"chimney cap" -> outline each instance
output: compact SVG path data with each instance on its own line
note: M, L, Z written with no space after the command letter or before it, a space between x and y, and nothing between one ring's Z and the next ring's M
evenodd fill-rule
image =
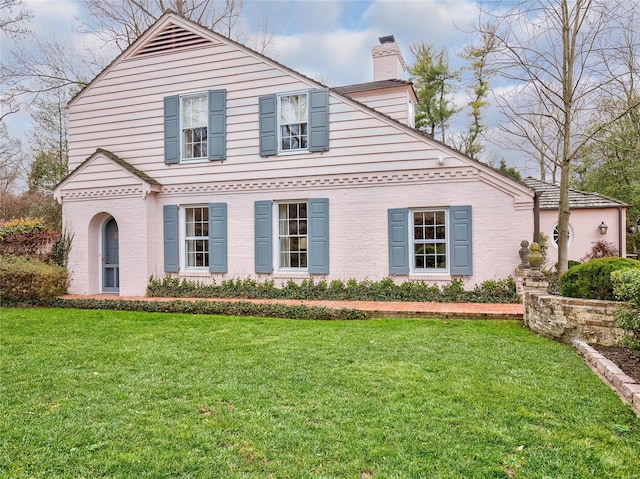
M395 43L395 40L394 35L388 35L386 36L378 37L379 43L382 44L391 43Z

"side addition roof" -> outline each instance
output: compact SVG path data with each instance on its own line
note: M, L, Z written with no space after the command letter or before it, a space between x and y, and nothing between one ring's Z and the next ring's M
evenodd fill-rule
M159 192L162 186L158 181L108 150L99 148L85 160L59 183L54 192L54 196L59 202L63 196L74 194L81 196L94 196L98 193L97 189L130 189L137 189L145 196L151 192ZM95 185L95 178L100 178L100 188Z
M569 189L569 209L613 208L627 207L628 205L615 199L596 193L579 191L574 189ZM559 186L529 177L522 181L535 191L539 199L540 210L557 210L559 206L560 190Z

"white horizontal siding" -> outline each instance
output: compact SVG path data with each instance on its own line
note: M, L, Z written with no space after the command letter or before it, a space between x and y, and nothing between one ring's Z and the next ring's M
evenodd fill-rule
M205 48L130 59L115 64L70 106L70 168L74 169L98 148L109 150L165 185L207 182L213 176L220 181L237 181L265 178L317 175L346 174L361 171L386 171L433 167L433 159L450 151L407 130L334 93L330 93L330 150L323 153L306 153L263 158L259 156L258 119L258 97L265 94L301 90L316 86L309 81L231 45L212 46ZM204 162L168 166L164 164L163 98L170 95L221 88L227 89L227 159L223 162ZM376 97L377 104L391 113L407 102L406 91L401 88L386 91Z
M408 124L409 114L408 103L409 101L407 89L411 87L405 87L381 89L353 93L348 95L352 98L393 118L401 123Z

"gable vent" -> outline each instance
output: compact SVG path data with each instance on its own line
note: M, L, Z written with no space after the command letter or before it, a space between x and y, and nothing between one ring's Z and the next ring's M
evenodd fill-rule
M140 56L152 54L165 53L180 49L190 48L213 44L210 40L202 37L193 32L172 24L169 24L154 37L146 43L138 50L134 56Z

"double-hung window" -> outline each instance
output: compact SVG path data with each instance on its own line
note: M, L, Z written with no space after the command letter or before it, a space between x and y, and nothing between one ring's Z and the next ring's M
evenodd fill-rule
M442 272L447 271L447 265L448 249L447 244L448 240L447 229L447 210L443 209L437 209L435 210L420 210L412 211L411 217L412 221L411 229L413 234L412 266L414 271L427 271Z
M185 160L207 158L208 118L208 105L206 93L193 96L185 96L181 98L181 126L182 158Z
M282 271L304 271L310 274L329 274L329 198L310 198L305 201L282 201L274 202L270 200L256 201L254 207L255 220L254 228L255 273L271 273L274 269Z
M389 275L407 275L411 273L447 273L451 275L473 275L472 248L472 207L468 205L464 206L452 206L445 208L426 208L422 209L392 208L388 210Z
M289 151L304 150L308 148L308 97L307 93L300 93L296 94L282 95L278 97L280 136L280 151Z
M278 219L279 269L306 269L308 265L308 233L307 202L299 202L297 203L278 203Z
M188 268L204 268L209 266L209 215L207 206L185 207L185 266Z
M304 91L265 95L258 98L259 128L259 150L260 156L264 157L297 152L324 152L329 150L329 90L324 88Z
M206 160L226 160L226 90L210 90L205 92L169 96L164 98L164 160L167 165Z

